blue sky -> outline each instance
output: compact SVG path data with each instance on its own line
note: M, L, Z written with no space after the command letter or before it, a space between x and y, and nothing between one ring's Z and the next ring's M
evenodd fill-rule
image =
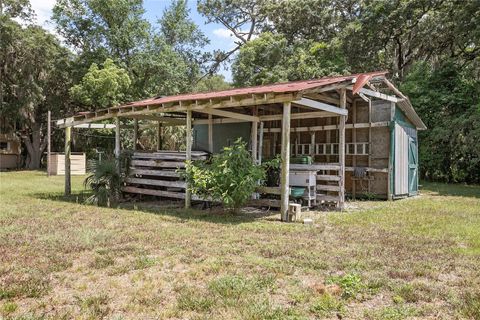
M204 49L207 51L212 51L215 49L228 50L234 47L233 38L230 32L220 24L212 23L206 24L206 20L198 12L196 6L196 0L189 0L188 5L190 9L190 16L203 32L210 40L210 44ZM43 26L52 32L54 32L54 26L49 20L51 16L52 10L56 0L30 0L32 7L35 11L37 16L37 23ZM156 22L162 15L164 10L170 5L171 1L165 0L144 0L145 16L152 24L156 24ZM231 81L231 71L223 69L219 72L224 75L227 81Z
M220 24L214 23L206 23L206 19L198 13L196 5L196 0L191 0L187 2L190 9L190 17L200 28L203 32L210 40L210 44L204 49L207 51L212 51L216 49L229 50L234 47L233 38L230 32ZM171 1L165 0L144 0L145 16L153 25L162 15L164 10L170 5ZM227 81L231 81L231 71L223 69L220 73L224 75Z

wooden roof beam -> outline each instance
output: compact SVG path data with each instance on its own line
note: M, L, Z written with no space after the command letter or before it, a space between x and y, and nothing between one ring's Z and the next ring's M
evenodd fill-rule
M315 93L311 93L307 95L304 95L304 97L316 100L321 100L321 102L332 103L330 104L338 105L340 104L339 99L328 95L324 93L319 93L321 94Z
M77 128L95 129L112 129L116 128L116 126L115 124L111 124L93 123L86 123L82 124L79 124L72 127Z
M379 92L364 88L362 88L358 91L368 96L370 96L378 98L384 100L390 101L396 103L402 100L402 99L397 98L397 97L385 94ZM347 89L352 90L353 90L353 86L348 86Z
M350 85L351 85L351 81L349 81L347 82L338 83L334 84L325 86L310 90L306 90L304 93L314 92L316 93L320 93L330 91L334 91L338 89L344 88Z
M250 95L240 99L234 99L232 101L230 96L226 97L218 102L212 100L205 103L205 100L198 100L189 104L184 101L181 105L174 102L155 105L147 105L135 106L127 112L118 112L122 108L114 107L104 110L105 114L85 119L84 115L63 119L57 120L57 126L64 127L73 126L78 124L87 123L108 119L121 115L123 117L130 117L134 115L147 114L162 112L166 113L175 112L183 112L187 110L187 108L195 112L201 112L202 109L209 108L214 109L218 108L241 107L247 107L254 106L258 104L267 104L282 103L287 101L298 100L302 97L300 93L286 93L278 94L270 93L265 95L263 94L254 98Z
M331 112L323 111L317 111L313 112L291 113L291 119L309 119L314 118L331 117L335 117L339 115ZM282 114L277 114L275 115L268 115L260 116L260 121L271 121L282 120Z
M310 99L306 98L303 98L297 101L293 101L294 104L309 107L315 109L329 112L334 114L341 115L348 115L348 111L346 109L342 109L335 106L324 103Z
M206 109L200 109L195 111L198 112L215 115L228 118L243 120L251 122L259 122L259 117L233 112L223 110L208 108L204 108Z

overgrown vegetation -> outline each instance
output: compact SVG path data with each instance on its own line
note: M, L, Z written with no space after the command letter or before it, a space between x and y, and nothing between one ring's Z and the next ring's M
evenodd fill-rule
M239 139L230 147L225 147L221 153L213 155L211 159L207 162L203 161L198 161L187 163L185 171L182 173L188 183L189 188L192 192L200 197L208 198L223 203L225 207L235 212L245 204L255 190L265 179L265 166L255 164L251 156L246 147L246 143Z
M312 226L280 223L278 214L247 213L240 215L177 210L138 203L125 203L116 208L85 206L75 201L82 189L83 177L72 176L72 198L63 198L63 176L46 177L44 173L34 172L0 173L0 196L2 203L0 214L0 238L2 258L0 262L0 317L15 319L129 318L291 319L337 318L350 319L407 319L412 318L479 319L480 265L480 190L478 186L470 186L423 183L422 196L392 202L362 201L350 203L347 213L330 212L309 213L316 223Z

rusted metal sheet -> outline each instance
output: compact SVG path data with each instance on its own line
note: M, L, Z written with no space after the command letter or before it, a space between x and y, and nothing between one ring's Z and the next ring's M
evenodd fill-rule
M272 93L280 94L285 93L294 93L306 90L347 81L357 80L366 77L369 79L372 77L384 75L388 72L385 71L375 72L342 76L327 77L319 79L296 81L257 86L202 93L183 94L171 96L162 96L131 102L124 105L113 107L105 110L117 110L127 108L143 106L151 106L174 102L218 99L239 96L267 94ZM91 113L83 112L77 114L86 116ZM103 110L99 110L96 112L102 112Z
M357 77L352 91L353 95L357 94L363 87L374 75L370 73L371 74L362 74Z

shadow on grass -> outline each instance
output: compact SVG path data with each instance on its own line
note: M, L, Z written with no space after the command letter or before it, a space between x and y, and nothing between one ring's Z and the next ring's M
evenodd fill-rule
M197 220L214 223L225 224L237 224L253 222L260 219L264 219L268 217L272 218L277 212L261 210L253 210L248 212L232 213L218 207L202 209L202 203L194 203L192 209L186 209L182 208L184 201L158 200L158 197L156 200L136 202L130 201L121 202L113 208L127 210L138 211L151 214L169 216L184 220ZM38 199L61 202L81 204L87 207L95 207L95 205L85 203L86 199L93 193L87 191L83 191L66 196L62 193L36 193L31 195Z
M451 184L430 182L422 181L421 184L421 191L430 191L442 196L454 196L469 197L480 198L480 186L478 185Z

